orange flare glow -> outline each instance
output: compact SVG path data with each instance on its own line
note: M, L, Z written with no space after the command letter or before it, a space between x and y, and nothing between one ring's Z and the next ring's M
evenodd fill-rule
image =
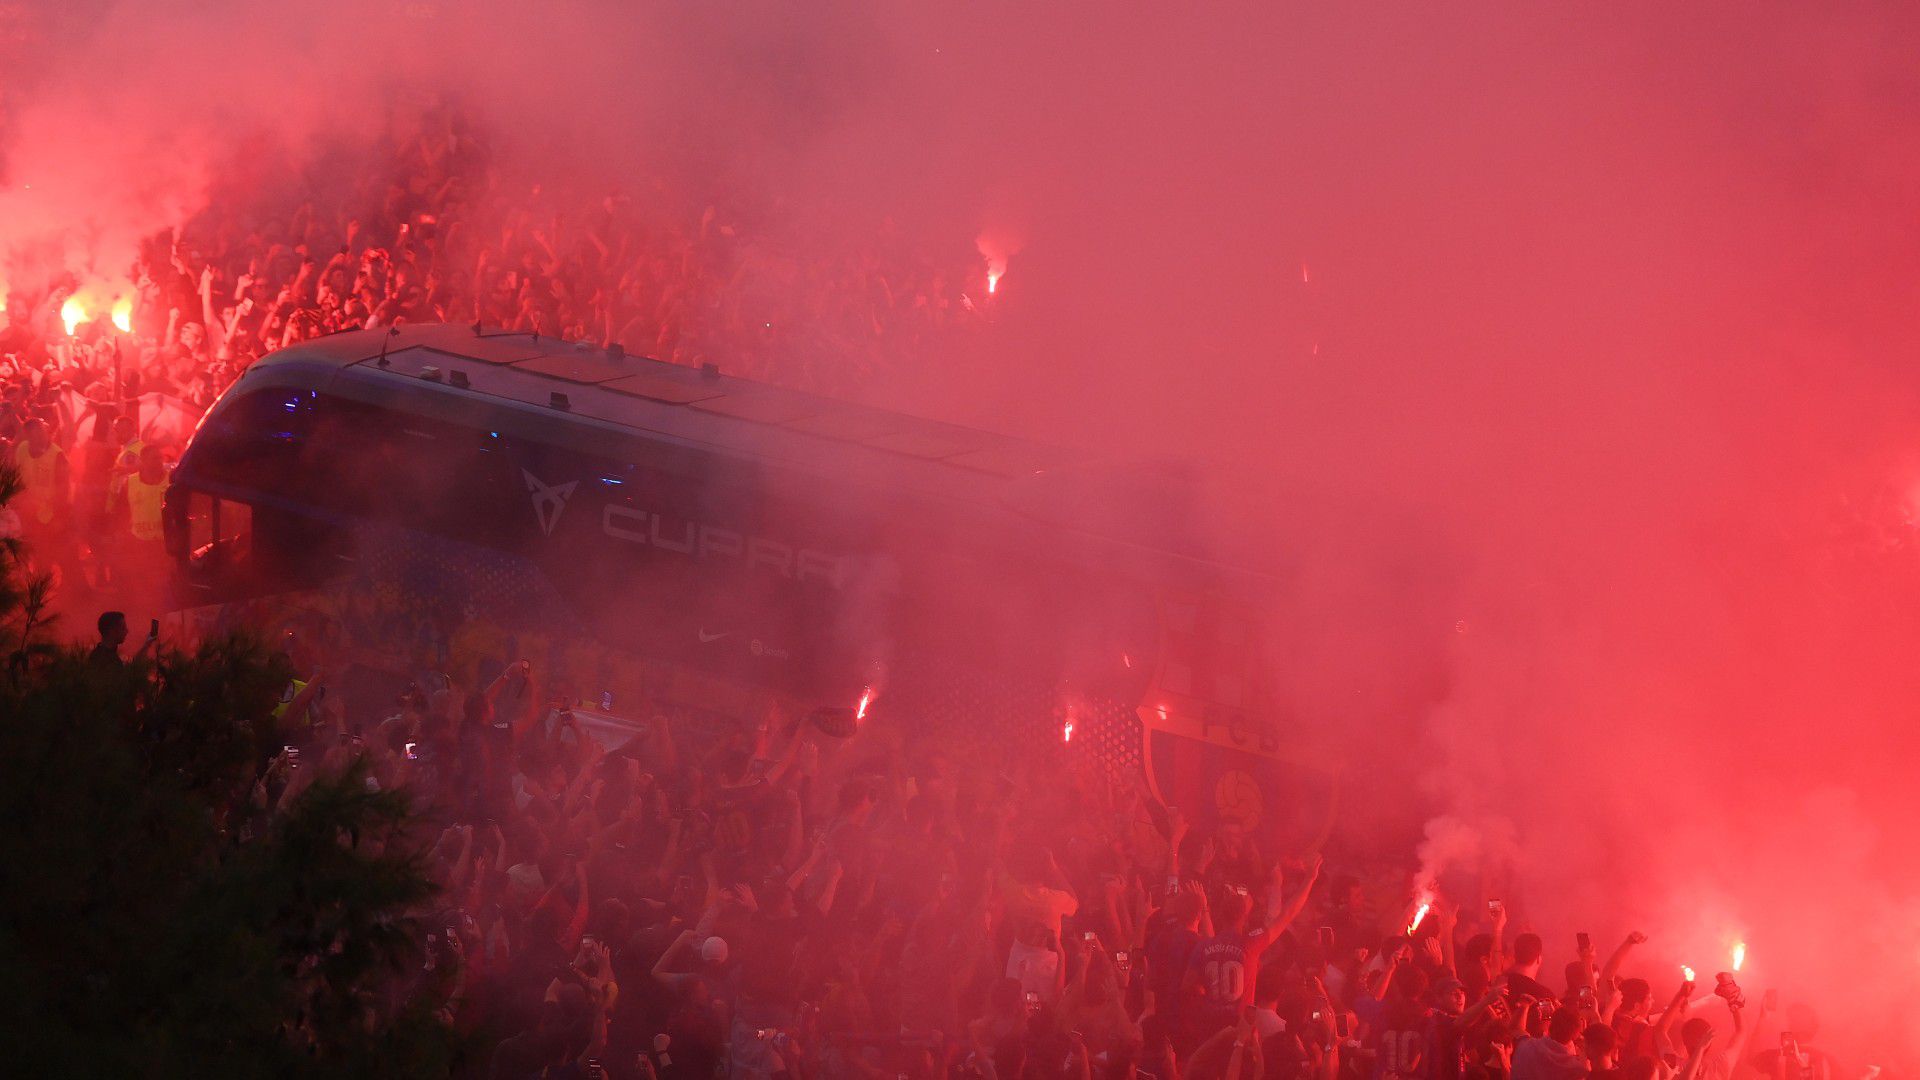
M985 265L986 273L986 291L989 296L996 294L998 283L1006 272L1009 258L1015 245L1008 237L983 234L976 241L976 246Z
M78 297L73 295L65 301L61 308L61 317L68 337L74 336L78 324L87 320L87 315Z
M1736 972L1740 971L1746 958L1746 946L1744 942L1736 942L1732 949L1732 970Z
M1431 902L1422 902L1418 907L1412 919L1407 928L1407 934L1411 935L1416 932L1431 909Z
M1690 983L1695 981L1695 974L1694 969L1685 965L1681 965L1681 969L1685 981Z
M856 709L856 720L863 720L867 711L876 693L872 687L868 687L863 690Z
M114 326L122 333L131 333L131 317L133 305L131 297L123 297L114 303L111 310L111 319Z

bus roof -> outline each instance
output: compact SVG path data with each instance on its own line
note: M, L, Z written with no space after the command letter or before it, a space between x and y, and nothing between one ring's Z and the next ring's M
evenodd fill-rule
M450 383L458 370L472 391L541 408L555 408L554 394L565 394L565 411L637 430L723 444L740 440L750 428L778 436L752 441L760 454L801 457L818 440L857 445L888 454L937 463L959 470L1010 479L1087 461L1085 455L1020 439L863 406L721 373L519 332L440 324L417 324L385 330L351 331L311 340L267 356L259 365L378 366L384 345L386 371ZM489 378L489 373L506 371L534 375L535 380Z
M990 505L1003 512L1224 570L1243 559L1221 559L1211 544L1179 542L1183 527L1156 528L1139 519L1146 507L1130 505L1111 528L1089 519L1088 503L1119 501L1091 496L1134 486L1125 474L1078 451L864 406L721 373L716 367L694 368L524 332L445 324L410 324L387 329L342 332L297 344L264 357L247 373L322 388L341 377L489 398L558 420L565 417L754 457L806 471L847 478L861 475L942 498ZM1161 506L1171 518L1190 518L1189 507Z

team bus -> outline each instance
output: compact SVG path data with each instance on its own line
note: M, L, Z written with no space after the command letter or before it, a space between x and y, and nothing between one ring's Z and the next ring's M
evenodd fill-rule
M252 365L204 416L174 474L164 516L184 618L208 630L241 619L330 638L359 665L397 672L446 671L471 684L519 656L531 657L564 693L612 715L643 701L684 701L744 713L774 697L800 708L853 701L878 690L877 708L985 741L1061 740L1116 771L1139 770L1162 801L1263 832L1318 830L1331 804L1331 772L1298 746L1266 670L1261 614L1275 610L1275 578L1212 557L1184 525L1196 516L1171 493L1142 500L1126 477L1070 451L856 405L722 374L523 333L442 324L342 333L284 349Z

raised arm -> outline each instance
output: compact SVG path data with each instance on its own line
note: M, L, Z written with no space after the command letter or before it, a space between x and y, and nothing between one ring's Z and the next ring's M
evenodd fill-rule
M1292 898L1283 902L1284 874L1282 866L1276 862L1271 873L1271 884L1267 900L1268 910L1267 936L1276 936L1285 930L1295 921L1306 906L1323 865L1323 857L1317 852L1306 857L1302 885Z
M1598 979L1611 987L1617 979L1618 973L1632 949L1646 942L1646 935L1637 930L1629 934L1609 957L1600 970Z
M692 928L681 932L672 944L659 958L650 971L651 977L657 982L671 989L677 988L684 974L676 970L681 954L688 949L696 933Z
M1390 958L1375 991L1368 993L1363 986L1356 991L1356 998L1364 994L1383 1004L1389 994L1395 974L1400 967L1411 962L1412 956L1412 947L1410 942L1402 942Z
M1729 1007L1733 1028L1733 1035L1724 1051L1724 1061L1727 1075L1732 1076L1737 1070L1754 1032L1766 1018L1765 1002L1764 997L1751 1023L1746 1021L1744 1008Z
M1710 1028L1706 1031L1703 1043L1697 1051L1691 1054L1676 1076L1676 1080L1698 1080L1706 1066L1716 1053L1712 1045L1717 1033Z
M1490 956L1493 971L1498 972L1506 970L1508 963L1504 940L1504 934L1508 919L1506 910L1503 903L1491 911L1490 924L1491 947Z
M1599 1020L1610 1024L1619 1005L1618 974L1631 950L1646 941L1646 935L1635 930L1627 936L1603 965L1595 986L1595 1002Z
M1439 960L1440 966L1446 973L1457 975L1456 950L1455 938L1459 920L1458 907L1442 898L1436 898L1433 903L1440 954Z
M1657 1045L1671 1045L1670 1032L1683 1015L1694 986L1693 981L1686 981L1682 983L1667 1007L1653 1026L1651 1034Z
M590 892L586 866L583 861L576 864L576 880L578 887L578 900L573 913L573 917L566 929L566 942L569 949L577 948L589 918L590 912Z
M801 748L808 731L807 725L803 724L796 728L786 745L780 758L767 769L765 777L769 784L779 784L793 768L798 759Z
M210 341L215 328L219 323L212 298L213 268L209 265L203 269L200 277L199 294L201 305L202 323L206 337Z

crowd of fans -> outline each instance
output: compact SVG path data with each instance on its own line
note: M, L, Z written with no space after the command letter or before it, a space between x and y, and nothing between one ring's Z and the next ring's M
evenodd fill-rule
M770 225L760 234L741 221L772 216L763 207L682 204L624 191L563 191L511 175L455 111L425 108L391 118L375 149L325 154L290 176L238 161L191 221L148 237L123 281L105 283L70 274L16 276L0 313L0 454L21 468L27 484L19 521L0 522L0 530L25 531L76 585L150 576L140 560L157 534L157 505L132 481L150 444L165 468L206 406L254 360L281 347L339 330L418 322L481 323L621 346L628 352L691 365L717 361L730 372L832 393L856 387L882 356L923 355L978 328L982 311L963 290L984 288L986 270L970 247L932 254L901 241L887 221L848 238L795 233Z
M495 656L478 686L421 671L385 714L354 714L338 659L291 646L301 676L280 705L286 743L235 829L258 829L318 776L361 768L372 786L411 792L432 832L415 838L442 889L415 981L476 1044L465 1071L475 1077L871 1077L1464 1080L1703 1080L1749 1065L1772 1080L1832 1080L1810 1013L1790 1017L1797 1044L1753 1045L1768 1002L1628 976L1636 934L1604 956L1584 938L1553 942L1561 985L1543 978L1550 945L1535 933L1511 933L1501 904L1437 899L1413 933L1405 882L1323 874L1319 855L1267 852L1241 824L1160 804L1139 782L1077 759L963 752L881 708L855 733L778 706L719 731L687 729L666 706L631 728L589 723L547 692L531 663ZM529 329L831 391L856 381L876 358L926 348L975 324L978 266L914 253L885 240L796 251L756 240L712 206L675 218L616 193L587 203L505 180L480 140L443 115L390 138L381 167L305 188L285 206L217 195L184 229L153 236L133 268L125 330L97 309L69 329L61 313L77 281L11 297L0 345L0 448L25 481L0 532L23 534L71 592L110 596L164 577L158 523L172 441L153 432L154 401L177 401L191 417L264 352L340 329L443 319ZM122 662L130 628L112 613L100 619L99 663Z
M1809 1010L1787 1010L1791 1041L1752 1042L1775 1006L1769 993L1750 1002L1730 975L1701 985L1636 977L1628 964L1644 937L1634 933L1603 953L1583 934L1555 943L1511 928L1498 898L1457 906L1435 895L1415 909L1406 876L1323 875L1320 856L1276 856L1234 820L1199 823L1085 756L967 751L877 705L862 723L770 705L764 715L718 726L685 724L664 705L644 723L614 724L553 694L529 661L492 662L479 686L423 672L380 717L351 715L335 660L288 638L300 679L280 707L287 745L268 769L241 829L258 828L317 776L364 770L372 787L406 789L424 810L415 843L442 887L412 990L426 989L454 1025L477 1038L470 1076L1156 1078L1332 1080L1697 1080L1752 1069L1771 1080L1833 1080ZM127 649L125 620L103 619L100 658L111 664Z

